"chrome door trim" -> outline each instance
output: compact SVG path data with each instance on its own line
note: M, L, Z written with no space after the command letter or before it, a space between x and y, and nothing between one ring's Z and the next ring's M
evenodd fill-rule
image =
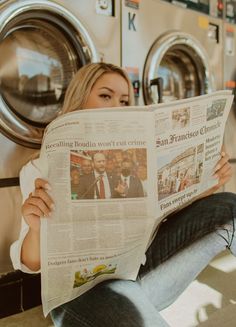
M201 44L196 38L189 34L179 31L169 31L165 33L154 42L146 58L143 73L143 95L145 104L149 104L153 103L150 96L151 92L150 86L150 82L153 77L156 67L159 67L162 60L165 55L169 49L173 46L178 45L182 45L192 49L196 53L198 57L201 61L204 67L206 76L206 93L209 93L215 90L215 84L211 70L207 52L205 50Z
M0 42L6 37L9 29L13 27L11 23L20 15L28 14L29 12L33 14L31 18L37 18L37 11L44 11L53 17L53 14L59 16L73 28L77 31L76 39L83 49L84 55L87 59L87 62L97 62L99 57L93 41L82 23L72 13L62 6L53 2L46 0L38 0L34 2L27 0L23 0L19 1L7 1L0 6ZM0 92L0 129L2 133L16 143L33 148L39 148L41 144L41 140L44 132L44 127L33 126L28 123L23 121L10 110Z

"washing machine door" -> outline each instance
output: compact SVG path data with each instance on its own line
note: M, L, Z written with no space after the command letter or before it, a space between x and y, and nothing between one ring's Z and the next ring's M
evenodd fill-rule
M0 126L1 132L18 144L34 148L40 147L42 137L45 126L56 117L61 108L66 88L73 75L80 67L89 62L93 62L98 60L96 49L88 33L79 20L70 12L63 7L53 2L45 0L34 1L5 1L0 7Z
M200 42L190 35L176 31L172 31L165 34L154 42L147 56L143 73L143 94L145 104L149 104L161 102L166 102L200 95L208 93L214 90L214 86L213 75L210 70L210 66L208 56Z

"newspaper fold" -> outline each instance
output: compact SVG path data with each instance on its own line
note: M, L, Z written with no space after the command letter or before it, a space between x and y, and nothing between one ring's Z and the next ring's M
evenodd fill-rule
M141 264L145 262L145 252L158 225L164 217L175 210L190 203L203 192L217 184L217 179L213 177L214 168L220 156L225 124L233 99L230 91L219 91L211 94L173 102L166 104L137 107L101 109L77 111L59 117L47 126L44 136L40 156L44 173L52 187L51 195L57 207L51 218L41 220L41 269L43 309L45 316L54 308L79 296L100 282L109 279L124 279L135 280Z

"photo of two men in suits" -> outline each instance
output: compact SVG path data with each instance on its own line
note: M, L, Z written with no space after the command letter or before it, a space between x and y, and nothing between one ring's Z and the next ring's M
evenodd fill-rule
M145 197L144 192L142 184L139 178L133 173L134 165L133 161L129 158L125 158L121 163L119 175L108 171L106 169L107 158L103 152L97 152L93 154L92 161L93 171L89 174L84 174L80 177L77 190L77 199L99 199L122 198L130 198Z

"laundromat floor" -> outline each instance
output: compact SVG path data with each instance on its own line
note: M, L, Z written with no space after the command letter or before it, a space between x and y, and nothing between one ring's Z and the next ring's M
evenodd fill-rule
M169 307L161 312L162 316L167 320L171 327L193 327L197 326L202 327L236 327L236 291L235 287L236 283L236 258L228 251L214 259L211 263L198 277L194 282L192 282L182 295Z

